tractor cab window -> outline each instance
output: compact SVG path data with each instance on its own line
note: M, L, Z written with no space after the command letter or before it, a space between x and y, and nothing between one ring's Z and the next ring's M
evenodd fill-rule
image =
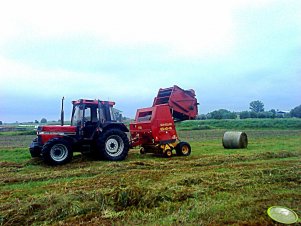
M105 115L104 110L103 108L98 108L97 111L97 116L99 116L99 119L102 123L106 121L105 119Z
M71 124L72 126L76 126L80 124L83 116L83 107L79 105L78 105L74 107L72 121L71 119Z
M121 121L119 119L120 111L119 111L111 106L110 107L110 112L111 120L114 121Z
M93 108L89 106L79 105L78 105L74 107L74 110L72 120L72 124L73 126L77 126L81 124L82 119L84 119L84 122L96 123L98 120L98 115L95 107Z
M91 119L91 108L87 108L86 106L85 110L84 119L85 122L89 121L93 121Z

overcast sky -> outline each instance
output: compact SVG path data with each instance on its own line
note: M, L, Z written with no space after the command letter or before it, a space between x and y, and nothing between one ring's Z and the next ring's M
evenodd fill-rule
M122 110L125 116L134 117L137 108L150 106L159 89L176 85L186 89L195 89L198 98L200 114L223 108L232 111L248 110L250 101L260 100L265 104L265 110L276 109L289 110L301 104L301 0L271 0L190 1L160 0L144 1L140 0L114 1L69 1L17 1L11 0L0 3L0 75L1 79L0 94L0 120L6 122L41 120L43 116L50 120L58 120L60 116L60 98L65 95L65 117L70 118L71 101L80 98L111 100L116 102L116 108Z

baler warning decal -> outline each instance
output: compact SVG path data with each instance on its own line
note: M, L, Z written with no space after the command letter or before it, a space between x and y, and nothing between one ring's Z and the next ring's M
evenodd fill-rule
M160 127L163 127L172 126L172 123L162 123L161 122Z
M160 126L160 131L168 131L172 130L172 123L161 123Z
M167 131L172 130L172 127L160 127L160 131Z

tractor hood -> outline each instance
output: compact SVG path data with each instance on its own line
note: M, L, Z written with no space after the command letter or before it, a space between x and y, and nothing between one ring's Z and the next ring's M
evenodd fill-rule
M39 126L37 130L38 139L39 145L43 145L44 144L51 139L58 137L69 136L76 136L76 127L74 126Z
M74 126L59 126L55 125L53 126L39 126L37 131L38 135L48 134L49 135L75 135L76 133L76 127Z

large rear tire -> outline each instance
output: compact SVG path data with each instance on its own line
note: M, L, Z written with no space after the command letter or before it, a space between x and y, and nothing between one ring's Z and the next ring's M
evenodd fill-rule
M71 161L73 156L73 151L72 153L71 145L69 142L62 138L54 138L50 140L43 146L42 151L42 157L44 162L50 165L62 165L67 163Z
M119 161L124 160L127 156L129 149L129 141L127 135L122 131L118 129L110 129L106 131L98 138L98 140L97 144L99 155L100 153L101 158L112 161Z

